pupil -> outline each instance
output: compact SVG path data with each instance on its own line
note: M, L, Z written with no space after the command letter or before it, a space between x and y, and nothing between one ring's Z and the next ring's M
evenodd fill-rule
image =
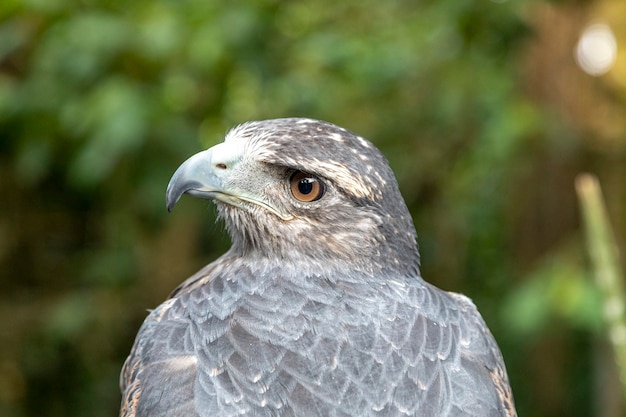
M301 179L298 184L298 188L299 192L305 195L306 195L312 192L313 188L313 182L311 179L305 178L306 179Z

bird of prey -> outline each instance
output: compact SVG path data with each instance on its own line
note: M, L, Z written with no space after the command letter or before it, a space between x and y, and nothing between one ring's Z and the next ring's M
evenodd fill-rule
M421 279L415 229L394 175L383 155L371 142L345 129L326 122L301 118L289 118L246 123L231 130L223 142L190 158L177 169L168 186L166 200L169 211L184 193L213 200L233 242L230 250L181 284L163 304L152 310L141 327L121 375L122 417L224 416L289 417L407 416L436 417L442 416L507 417L517 416L500 349L473 303L465 296L440 290Z

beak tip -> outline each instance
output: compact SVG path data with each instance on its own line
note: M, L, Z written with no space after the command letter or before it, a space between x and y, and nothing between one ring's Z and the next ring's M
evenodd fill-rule
M178 177L175 173L167 187L166 194L166 208L169 213L171 213L174 207L177 203L182 195L186 190L184 187L180 187L180 185L178 182Z
M166 208L169 213L171 213L174 207L177 203L179 200L181 196L185 191L186 190L179 191L174 188L170 182L166 194Z

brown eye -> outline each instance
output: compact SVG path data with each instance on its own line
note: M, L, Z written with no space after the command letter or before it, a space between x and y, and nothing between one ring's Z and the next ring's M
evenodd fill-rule
M325 186L319 179L311 175L297 170L292 176L290 180L290 186L293 196L298 200L302 202L311 202L320 199L323 195L325 191Z

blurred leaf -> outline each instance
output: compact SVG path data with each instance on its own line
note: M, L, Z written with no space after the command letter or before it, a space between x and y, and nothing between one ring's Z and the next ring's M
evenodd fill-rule
M58 77L68 77L65 81L69 83L80 82L91 82L109 68L111 61L120 50L125 49L128 44L128 39L133 35L125 21L119 16L99 11L81 11L54 24L44 33L33 62L33 70L39 73L44 73Z
M182 40L186 34L186 25L181 21L184 16L179 14L164 2L154 2L150 3L144 3L144 7L139 9L139 14L135 16L138 33L135 39L137 52L150 58L155 60L166 59L180 48Z
M38 138L32 138L31 140L25 141L20 144L16 160L16 171L21 181L26 184L33 185L39 182L48 174L52 158L52 147L49 141Z
M76 337L90 326L93 325L94 319L93 309L94 305L89 293L81 292L77 292L69 294L58 302L51 311L45 323L48 333L54 338L68 340Z
M111 78L107 83L103 83L87 97L86 102L81 105L77 103L68 112L67 129L72 131L76 134L86 134L90 137L81 148L70 167L69 177L72 182L81 185L87 185L96 184L102 181L125 155L138 149L146 138L146 131L148 120L146 97L138 86L124 79Z
M525 283L509 296L508 301L504 304L506 321L510 324L512 333L519 338L531 336L536 338L549 329L554 320L562 321L573 327L578 327L586 330L597 331L602 327L602 306L600 294L588 275L581 261L580 248L569 245L565 245L555 252L546 257L525 279Z

